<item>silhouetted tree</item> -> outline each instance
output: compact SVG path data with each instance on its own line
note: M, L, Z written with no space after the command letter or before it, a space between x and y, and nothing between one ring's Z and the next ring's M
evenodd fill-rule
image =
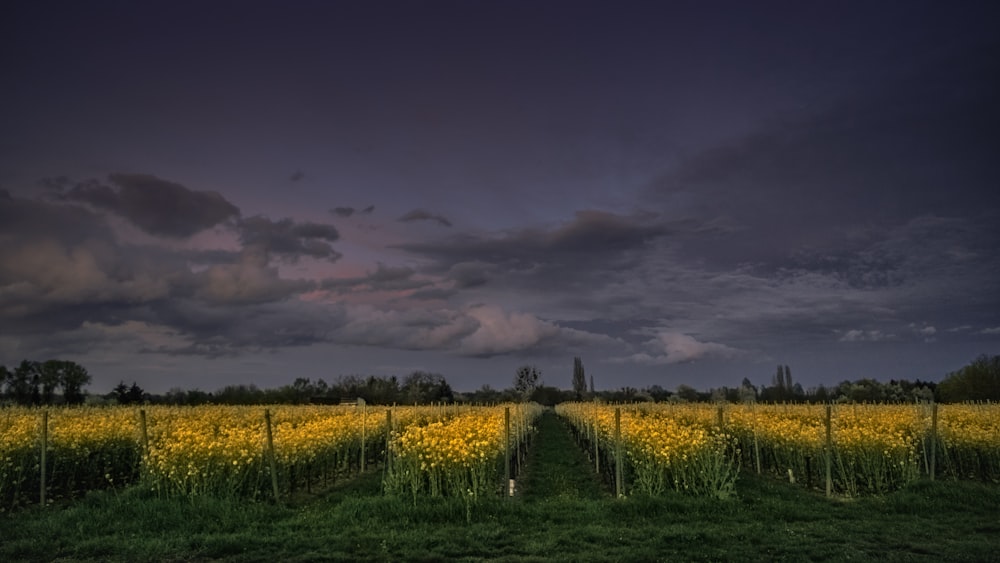
M442 375L429 373L421 371L415 371L404 379L400 392L407 403L416 404L425 404L435 402L450 402L454 401L454 394L450 386Z
M587 389L587 381L584 368L582 361L579 357L575 357L574 362L572 382L572 389L576 396L576 400L582 400L586 393Z
M1000 355L988 356L984 354L957 371L949 374L937 385L937 392L940 400L944 402L957 402L975 400L981 400L1000 401Z
M514 381L514 388L523 400L528 400L535 389L539 384L541 373L535 366L527 365L523 365L516 370Z
M91 377L84 367L73 362L65 361L63 367L63 375L61 384L65 403L71 405L75 405L82 404L84 400L84 395L82 391L83 386L91 383Z

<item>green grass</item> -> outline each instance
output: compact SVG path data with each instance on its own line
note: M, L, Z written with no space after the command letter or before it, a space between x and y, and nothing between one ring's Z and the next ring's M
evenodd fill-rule
M138 489L95 493L73 503L41 509L36 507L0 517L0 561L206 561L387 561L488 560L511 561L591 560L608 561L1000 561L1000 487L974 483L921 481L888 496L855 500L832 499L780 481L745 474L737 484L737 498L726 501L693 498L674 494L658 498L613 499L595 475L588 459L573 443L564 424L549 413L541 421L514 499L486 499L474 506L469 524L464 503L458 499L426 498L415 507L410 500L382 496L379 470L318 494L300 496L282 505L205 498L164 500Z

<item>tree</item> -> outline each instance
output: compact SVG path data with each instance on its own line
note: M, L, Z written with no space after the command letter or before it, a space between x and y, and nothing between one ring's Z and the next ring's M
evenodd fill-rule
M454 394L450 386L442 375L419 371L415 371L404 379L400 390L406 403L425 404L435 402L450 402L454 401Z
M134 382L129 387L121 380L120 383L113 389L111 394L120 405L139 404L143 402L147 397L145 391ZM226 394L230 387L226 387L220 394Z
M572 382L572 391L576 394L576 400L582 400L587 391L587 382L584 367L580 358L575 356L574 361L573 375Z
M11 398L16 404L23 405L31 404L33 392L32 377L36 363L28 360L22 360L19 366L15 368L8 378L8 393Z
M67 361L63 363L63 376L62 380L63 396L66 404L73 405L83 404L84 399L84 395L82 391L83 386L91 382L91 377L84 367L71 361Z
M937 385L937 393L942 402L956 402L976 400L1000 401L1000 355L988 356L984 354L978 357L974 361L955 372L949 374Z
M12 373L8 370L6 366L0 364L0 398L2 398L5 392L5 389L8 387L12 377Z
M516 370L516 374L514 380L514 390L521 396L522 400L528 400L539 383L541 373L535 366L523 365Z
M741 383L741 385L738 391L738 397L740 402L751 402L757 400L757 389L748 378L744 377Z
M56 360L48 360L38 366L39 379L41 386L41 391L40 398L42 404L52 405L56 388L61 384L64 374L64 362Z
M685 384L682 384L677 387L674 397L684 402L695 402L699 400L699 394L696 389Z

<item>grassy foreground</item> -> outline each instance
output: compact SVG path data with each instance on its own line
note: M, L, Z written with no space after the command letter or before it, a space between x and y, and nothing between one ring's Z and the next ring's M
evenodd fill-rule
M290 561L357 560L382 561L461 560L540 561L561 560L690 561L1000 561L1000 487L971 483L921 481L885 497L855 500L831 499L769 479L746 474L737 484L737 498L725 502L671 495L660 498L613 499L593 474L590 462L571 440L563 423L551 414L545 414L519 484L519 496L512 500L494 499L480 501L469 514L462 500L428 499L418 504L381 495L381 472L373 472L312 497L295 499L283 505L202 498L187 500L163 500L138 489L97 493L67 505L0 515L0 561L203 561Z

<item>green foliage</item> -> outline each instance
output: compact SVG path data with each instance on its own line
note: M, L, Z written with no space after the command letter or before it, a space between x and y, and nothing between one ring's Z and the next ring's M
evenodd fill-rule
M966 366L955 372L949 374L936 388L940 402L985 401L1000 401L1000 355L994 356L988 356L984 354Z
M771 479L745 474L737 484L736 497L727 501L681 495L613 499L590 483L553 481L565 467L537 468L548 476L529 490L539 458L530 453L522 498L482 500L469 515L461 498L433 498L414 506L406 499L379 495L379 471L287 505L210 498L164 499L138 489L94 493L74 504L0 516L0 561L82 560L86 561L189 560L251 561L306 560L378 561L465 560L546 561L554 560L625 561L655 560L700 561L994 561L1000 549L1000 531L996 519L1000 488L976 483L918 481L894 494L848 502L830 501L805 490ZM585 476L586 462L573 471Z

